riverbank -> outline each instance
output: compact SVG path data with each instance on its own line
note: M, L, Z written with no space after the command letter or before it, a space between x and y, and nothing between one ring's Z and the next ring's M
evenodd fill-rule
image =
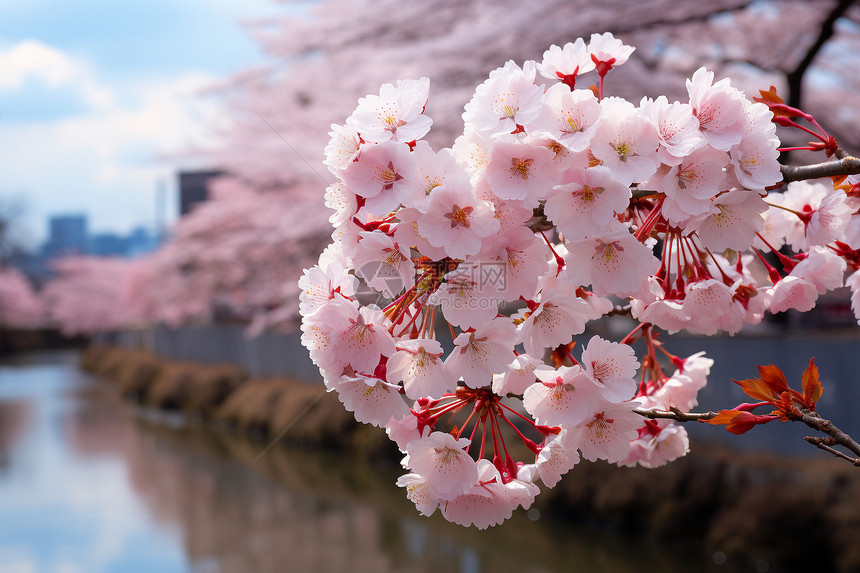
M860 470L831 458L780 458L694 444L692 454L660 469L620 468L602 463L581 462L555 488L540 495L538 508L549 516L587 525L591 529L647 539L685 540L696 543L718 563L725 562L772 571L819 570L860 571ZM233 366L216 366L164 360L146 352L112 347L89 347L82 356L82 367L117 384L122 395L146 407L182 412L196 422L256 436L268 442L275 439L289 443L335 449L358 456L386 460L395 466L400 456L380 429L356 423L333 394L325 393L322 386L285 378L255 379Z
M51 349L84 348L86 344L86 339L80 336L68 337L62 334L59 329L53 328L19 329L0 326L0 357L27 352Z

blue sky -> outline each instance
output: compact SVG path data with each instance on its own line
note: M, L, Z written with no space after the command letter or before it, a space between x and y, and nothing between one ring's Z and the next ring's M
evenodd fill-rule
M195 167L182 161L159 159L205 141L208 133L224 118L216 100L198 95L200 90L242 68L265 62L267 58L237 22L286 11L269 0L150 0L146 2L118 2L114 0L4 0L0 5L0 209L11 201L24 204L25 214L20 227L28 241L35 244L44 238L49 214L88 213L91 230L125 232L140 224L152 225L155 218L155 190L158 180L168 181L171 215L175 215L175 172L178 167Z

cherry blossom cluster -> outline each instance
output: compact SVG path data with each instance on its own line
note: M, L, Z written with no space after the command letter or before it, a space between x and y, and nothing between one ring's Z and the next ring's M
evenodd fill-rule
M773 112L702 67L687 82L688 102L644 98L637 104L604 94L604 78L634 51L608 33L547 50L541 62L507 63L477 87L463 114L465 130L450 149L435 150L423 139L433 122L425 113L430 80L402 80L362 99L344 125L333 125L325 162L338 181L326 190L334 241L299 281L302 339L330 389L359 421L383 427L405 455L402 464L408 472L397 481L423 515L439 510L447 520L482 528L502 522L518 507L528 508L543 485L550 488L581 459L657 467L688 452L687 432L671 420L646 420L635 409L688 410L694 406L713 362L700 354L683 359L669 353L655 337L656 329L707 334L738 332L745 323L758 323L766 310L809 309L819 294L840 285L860 232L848 232L854 210L844 190L813 183L793 184L783 196L766 192L782 180ZM618 343L593 336L575 357L572 337L584 333L586 324L620 308L629 311L640 324ZM576 88L582 74L597 74L597 86ZM643 339L646 349L641 364L630 344ZM777 251L785 243L799 252L791 258ZM660 362L675 369L668 376Z

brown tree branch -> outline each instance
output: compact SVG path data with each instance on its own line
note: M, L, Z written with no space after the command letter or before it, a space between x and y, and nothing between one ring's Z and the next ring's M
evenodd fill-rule
M835 155L841 159L810 165L797 166L789 165L781 165L780 167L783 177L783 182L786 183L796 181L836 176L860 174L860 159L847 154L842 150L838 150Z
M836 5L822 22L817 37L795 69L785 75L788 85L788 105L798 108L802 108L802 84L804 75L822 48L834 34L834 23L846 13L849 7L853 4L855 0L838 0Z
M524 224L534 232L547 231L555 228L554 224L548 220L544 212L544 204L542 201L537 207L533 209L533 217ZM635 188L632 189L632 197L635 199L645 199L658 196L660 194L653 190L646 190Z
M812 437L806 436L805 440L821 449L838 456L851 462L856 466L860 467L860 444L828 420L820 416L817 412L805 410L801 410L801 414L798 420L804 423L811 428L822 433L827 434L829 438ZM830 447L837 444L842 446L858 456L858 458L852 458Z
M719 415L713 411L699 413L693 412L684 412L675 407L671 407L668 411L658 410L653 410L641 408L634 408L633 412L650 419L669 419L681 422L694 421L707 421Z
M802 422L813 429L827 435L829 437L816 437L806 436L804 440L817 447L849 462L860 468L860 444L830 421L822 417L816 412L803 409L798 409L799 414L792 417L793 420ZM668 419L680 422L687 422L691 421L706 422L719 414L713 411L705 412L684 412L674 406L667 411L654 409L634 408L633 412L649 419ZM858 456L857 458L851 457L831 446L840 445Z

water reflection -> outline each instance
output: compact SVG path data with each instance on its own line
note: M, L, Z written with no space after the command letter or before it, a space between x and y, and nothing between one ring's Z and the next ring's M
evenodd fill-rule
M0 366L0 459L5 460L0 477L0 572L179 572L212 573L323 572L378 573L399 571L506 572L531 573L561 571L620 572L648 570L674 571L707 570L703 557L680 548L617 540L581 527L575 530L540 517L541 505L527 515L522 511L505 525L483 533L450 524L437 516L422 519L393 483L399 469L371 466L343 456L274 447L254 463L265 445L203 428L177 427L136 414L120 402L110 384L92 380L74 368L74 355L53 355L34 363Z
M127 466L117 453L131 438L132 430L127 421L107 410L99 410L84 397L92 384L72 367L74 356L60 355L60 359L0 367L0 396L3 457L7 468L0 476L0 571L14 573L21 572L184 571L186 562L176 530L155 525L127 478ZM84 410L96 412L101 420L79 426L75 421L88 418Z

